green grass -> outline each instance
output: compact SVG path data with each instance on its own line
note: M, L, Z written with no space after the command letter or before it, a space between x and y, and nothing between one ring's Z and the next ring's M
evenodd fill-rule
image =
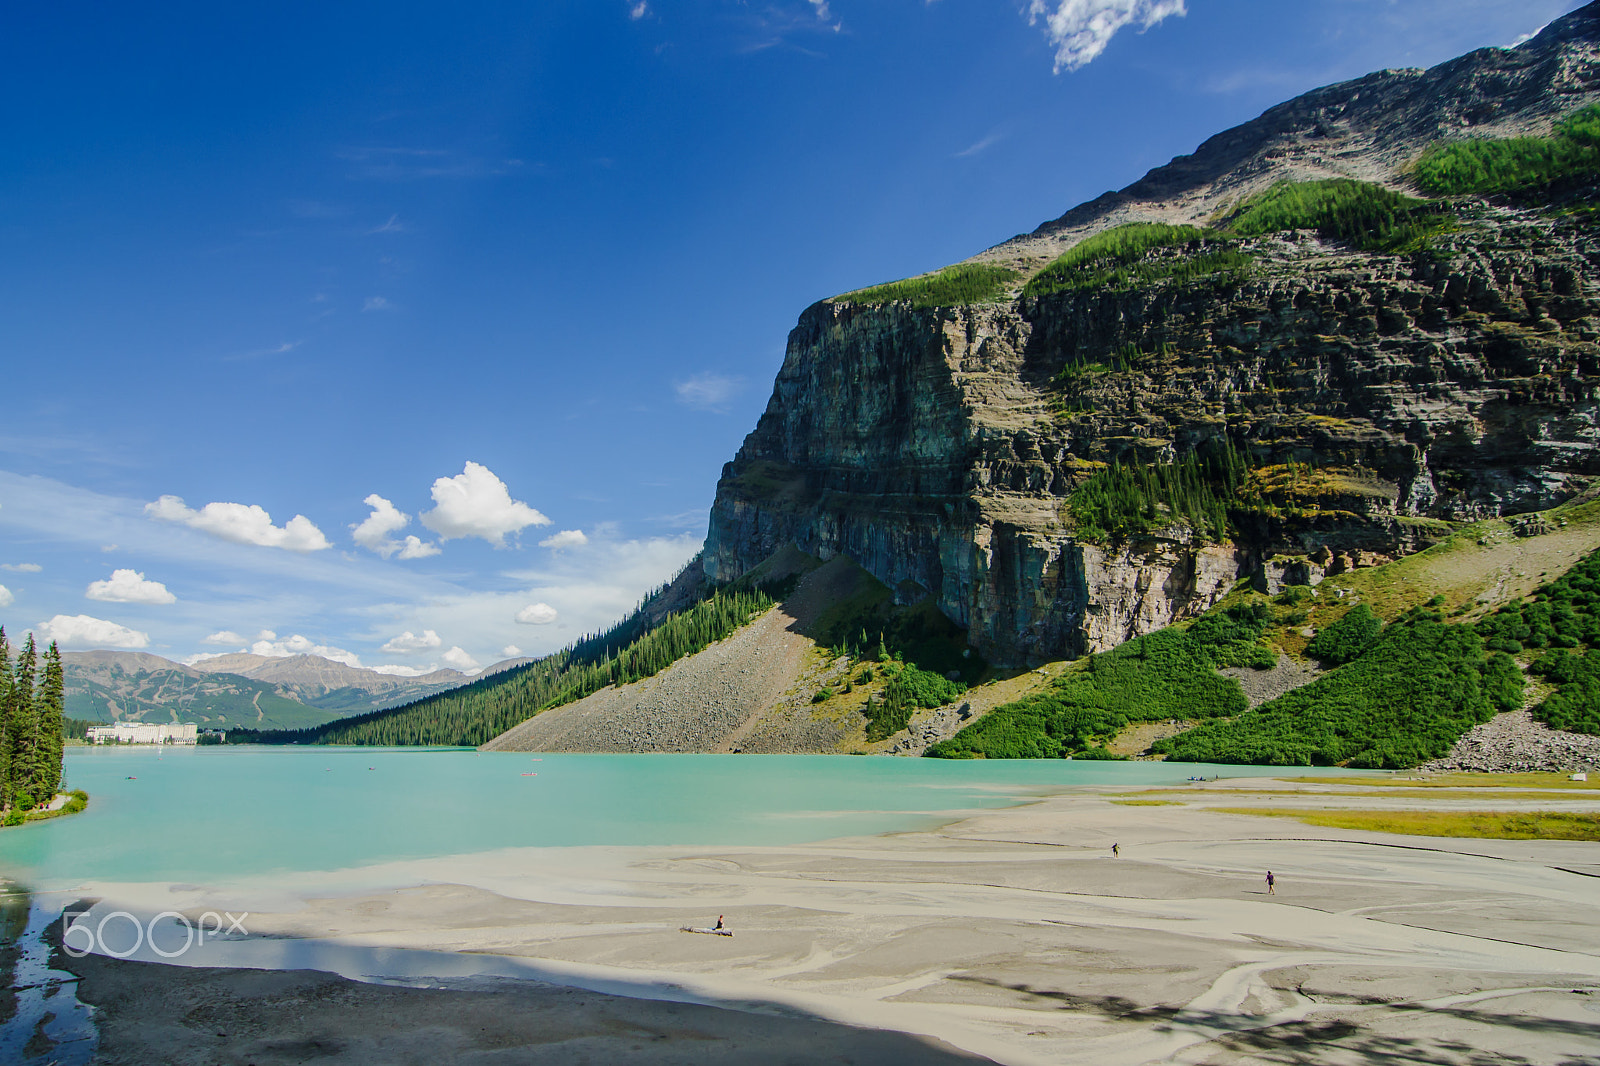
M1210 718L1240 714L1249 706L1236 680L1216 674L1217 666L1253 664L1276 657L1257 643L1270 613L1264 603L1243 603L1207 616L1186 629L1170 628L1128 642L1111 651L1087 657L1082 668L1067 672L1045 689L998 708L954 736L929 747L926 756L948 758L1113 758L1105 744L1129 722L1187 718Z
M1497 194L1533 195L1557 193L1569 187L1591 182L1600 176L1600 105L1589 105L1557 124L1552 136L1472 140L1436 145L1428 149L1412 166L1413 180L1419 188L1434 195Z
M1443 755L1468 728L1522 704L1522 678L1514 662L1504 654L1486 655L1481 638L1471 626L1446 624L1434 613L1418 609L1386 627L1381 637L1358 658L1308 684L1232 720L1204 723L1191 731L1158 741L1152 748L1174 761L1286 765L1345 765L1368 768L1407 768Z
M1427 238L1451 226L1446 208L1371 184L1343 178L1303 182L1282 181L1246 201L1229 218L1225 228L1243 238L1294 229L1314 230L1327 239L1343 241L1365 251L1392 253L1414 250L1424 245Z
M1313 826L1424 836L1495 839L1543 839L1600 841L1600 815L1583 813L1544 811L1516 812L1477 811L1464 812L1446 811L1313 810L1251 808L1206 808L1219 813L1286 818L1292 818Z
M955 306L992 302L1001 299L1018 274L1013 269L987 264L963 264L949 267L932 274L861 289L838 297L840 301L872 305L906 301L919 308Z

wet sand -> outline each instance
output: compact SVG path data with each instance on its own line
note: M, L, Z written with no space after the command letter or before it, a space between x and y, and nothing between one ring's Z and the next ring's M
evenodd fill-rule
M1313 828L1292 821L1208 812L1204 803L1373 807L1401 801L1347 796L1352 787L1313 788L1307 798L1259 795L1275 783L1254 779L1168 792L1180 806L1117 805L1111 788L1085 788L1026 807L982 813L938 831L776 848L615 848L521 849L233 886L97 885L91 894L144 912L250 908L249 937L199 961L271 966L309 957L317 970L397 974L446 988L396 988L305 972L257 973L84 960L81 997L101 1008L103 1062L681 1062L942 1062L975 1055L1006 1063L1144 1064L1595 1062L1600 1040L1600 844L1427 838ZM735 938L684 935L679 926L710 924L724 913ZM1595 806L1592 800L1505 798L1493 806ZM1486 806L1444 791L1406 806ZM543 984L504 981L508 973L538 976ZM1262 879L1269 867L1279 882L1270 896Z

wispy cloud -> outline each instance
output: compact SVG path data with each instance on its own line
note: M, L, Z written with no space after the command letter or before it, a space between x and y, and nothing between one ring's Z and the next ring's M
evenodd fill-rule
M650 14L650 9L646 0L639 0L639 2L631 5L629 8L629 18L633 21L638 21Z
M19 573L37 573L42 571L43 567L39 564L31 563L11 564L0 564L0 570L4 570Z
M362 309L365 312L393 310L393 304L385 297L381 296L373 296L366 299L363 304Z
M221 357L221 361L228 362L246 361L286 354L294 350L303 344L303 340L294 340L280 343L263 348L228 354Z
M1119 30L1131 24L1147 29L1169 17L1186 15L1186 0L1030 0L1026 12L1030 25L1038 25L1042 20L1046 37L1056 47L1054 72L1075 70L1099 57Z
M524 161L517 159L467 153L452 149L417 148L386 146L348 146L334 152L334 157L353 165L349 176L358 179L394 181L407 181L433 179L497 177L515 173L523 169Z
M722 410L728 402L743 386L743 380L739 378L708 372L695 375L686 380L675 383L674 389L679 401L689 406L705 410Z
M384 223L367 231L369 235L373 234L394 233L406 232L408 227L400 221L397 214L392 214Z
M964 149L955 153L955 158L963 158L978 155L1003 139L1003 135L997 132L988 135Z

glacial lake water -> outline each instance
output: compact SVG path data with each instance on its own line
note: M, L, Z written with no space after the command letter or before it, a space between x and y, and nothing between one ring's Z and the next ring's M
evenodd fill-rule
M1090 761L955 761L880 757L719 755L538 755L431 749L230 746L186 748L70 748L65 766L69 785L91 793L89 809L77 815L0 831L0 875L39 890L67 891L86 881L171 881L208 883L296 871L349 869L405 859L432 858L508 848L592 845L776 845L935 827L963 811L1010 806L1069 786L1167 784L1198 776L1270 776L1304 772L1285 768Z

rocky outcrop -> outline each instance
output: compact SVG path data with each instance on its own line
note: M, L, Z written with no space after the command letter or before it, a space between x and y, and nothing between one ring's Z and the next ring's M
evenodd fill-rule
M1268 588L1384 561L1431 544L1456 521L1544 509L1581 491L1600 468L1600 248L1587 221L1475 201L1456 205L1455 229L1418 254L1378 256L1293 231L1234 246L1253 261L1248 273L1215 273L961 307L866 306L842 297L809 307L793 332L766 411L720 480L703 561L708 579L734 580L789 543L816 557L849 556L908 603L931 597L991 662L1020 664L1100 650L1207 609L1246 575ZM1552 116L1595 98L1600 79L1600 5L1590 5L1519 49L1479 52L1427 72L1391 72L1309 94L1215 140L1105 202L1098 201L980 258L1033 270L1082 235L1135 216L1188 222L1270 179L1342 173L1399 182L1399 169L1437 136L1473 129L1547 130ZM1221 439L1285 473L1235 544L1208 544L1182 524L1131 540L1089 542L1075 534L1067 500L1080 482L1108 461L1166 463ZM1179 266L1208 252L1199 242L1161 253Z
M1421 769L1431 771L1515 772L1591 772L1600 770L1600 737L1557 731L1534 719L1527 710L1505 712L1471 729L1456 743L1445 757L1423 765Z

